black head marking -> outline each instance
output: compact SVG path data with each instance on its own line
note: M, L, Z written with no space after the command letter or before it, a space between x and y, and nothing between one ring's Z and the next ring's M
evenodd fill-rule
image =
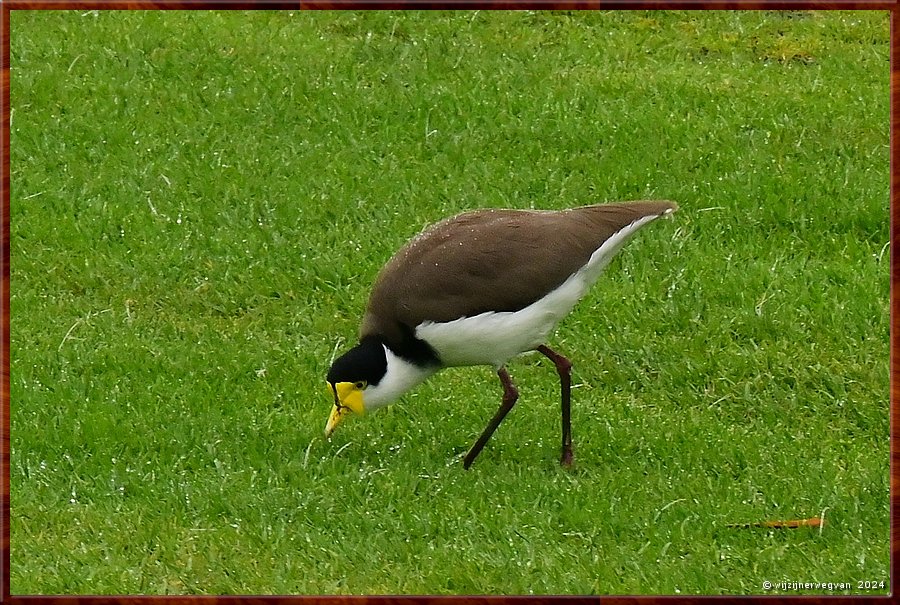
M386 373L387 367L387 361L381 340L373 337L365 337L355 346L333 362L326 379L332 384L343 382L356 382L363 381L370 385L377 385Z

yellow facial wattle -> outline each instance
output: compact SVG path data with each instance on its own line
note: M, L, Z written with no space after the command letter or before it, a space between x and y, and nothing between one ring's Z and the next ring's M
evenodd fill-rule
M325 432L326 437L330 436L340 422L351 412L362 416L365 412L363 393L364 384L348 382L341 382L334 385L327 383L328 391L333 398L335 402L326 425Z

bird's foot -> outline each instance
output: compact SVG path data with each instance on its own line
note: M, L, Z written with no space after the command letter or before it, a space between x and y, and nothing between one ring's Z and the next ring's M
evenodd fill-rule
M469 470L477 454L472 455L471 449L466 455L463 460L463 466L465 470Z
M571 446L567 446L563 448L560 460L560 465L566 468L571 468L573 464L573 452Z

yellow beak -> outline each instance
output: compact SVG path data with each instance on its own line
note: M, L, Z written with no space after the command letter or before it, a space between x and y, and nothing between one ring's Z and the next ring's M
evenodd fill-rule
M329 394L333 397L335 402L328 419L325 430L325 436L329 437L344 418L352 412L362 416L365 412L362 389L358 388L355 383L347 382L342 382L334 385L327 383Z
M332 434L337 426L350 410L345 407L339 407L338 405L334 405L328 419L325 430L325 436L328 437Z

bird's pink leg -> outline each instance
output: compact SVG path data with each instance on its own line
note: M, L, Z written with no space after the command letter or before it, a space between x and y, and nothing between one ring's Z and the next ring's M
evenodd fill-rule
M570 412L571 398L571 362L565 357L557 353L545 345L540 345L537 350L551 360L555 365L560 379L561 389L562 440L561 465L568 467L572 465L573 461Z

